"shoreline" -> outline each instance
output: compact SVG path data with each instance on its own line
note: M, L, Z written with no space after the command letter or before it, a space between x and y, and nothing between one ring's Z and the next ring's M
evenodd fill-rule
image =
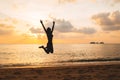
M30 68L32 67L24 68L4 68L0 69L0 80L119 80L120 78L120 63L104 63L102 64L88 64L84 65L86 64L78 65L80 64L76 65L61 66L53 67L36 67Z
M24 65L20 64L16 64L2 65L1 64L0 69L4 69L15 68L40 68L49 67L47 68L54 67L62 67L75 66L88 66L86 65L90 66L91 64L91 66L98 65L108 65L112 64L110 65L114 64L112 65L116 64L120 64L120 61L107 61L103 62L75 62L61 63L63 64L59 63L54 63L46 64L32 65L28 65L22 64Z
M67 66L65 67L70 66L79 66L92 65L90 66L95 65L103 65L116 64L120 64L120 61L107 61L103 62L105 61L101 62L96 62L92 61L94 62L75 62L61 63L63 64L59 63L53 63L55 62L48 64L50 63L46 64L32 65L30 65L26 64L28 65L22 64L24 65L20 64L13 64L9 65L11 64L7 65L2 65L0 68L0 69L9 68L36 68L49 67L60 67L65 66L63 67Z

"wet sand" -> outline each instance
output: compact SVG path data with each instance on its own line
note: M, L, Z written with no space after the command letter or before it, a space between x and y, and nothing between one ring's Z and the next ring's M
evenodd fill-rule
M120 65L119 63L117 64L105 64L97 65L99 64L95 65L91 64L85 65L76 65L70 66L72 65L68 66L54 67L49 67L33 68L4 68L0 69L0 80L120 80Z

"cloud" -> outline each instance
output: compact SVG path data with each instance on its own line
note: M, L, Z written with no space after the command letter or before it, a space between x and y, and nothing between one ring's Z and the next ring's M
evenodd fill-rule
M103 30L112 31L116 30L120 30L120 11L115 11L111 13L100 13L92 16L92 20L94 20L96 24L100 25Z
M4 24L0 24L0 35L9 35L13 33L14 31L14 27L11 25Z
M70 22L63 19L62 20L60 19L53 18L53 19L55 22L55 30L59 32L71 32L74 27L73 26ZM45 25L49 26L53 26L51 24L51 22L49 22Z
M78 30L78 31L85 34L93 34L97 32L94 28L88 28L90 27L86 28L86 27Z
M4 35L11 34L11 31L6 30L8 31L5 30L1 30L0 28L0 35Z
M33 27L29 29L31 32L32 33L36 33L34 34L41 33L42 32L40 28L35 28Z
M120 0L112 0L116 3L119 3L120 1Z
M55 21L55 30L54 28L55 31L65 33L73 31L74 27L73 26L70 22L63 19L64 20L53 18L53 21ZM40 29L42 28L38 28L32 27L28 30L32 33L36 33L35 34L43 32L44 31ZM52 27L53 23L52 25L52 21L51 23L50 21L45 24L44 20L43 22L46 28L48 27Z
M108 3L112 6L119 5L120 1L120 0L105 0L106 2L107 3Z
M78 29L73 26L71 22L63 19L58 19L51 17L54 22L55 20L55 29L54 30L60 33L71 33L69 32L77 33L90 34L94 34L96 31L97 33L96 29L89 27L78 28ZM41 31L42 30L38 28L34 29L36 28L32 28L29 30L33 33L40 33ZM52 22L49 21L45 24L44 24L46 28L48 27L52 27Z
M70 21L67 21L63 19L61 20L62 19L51 18L56 22L55 26L55 30L61 32L65 33L70 32L78 33L91 34L95 33L97 31L93 28L87 27L84 27L80 29L81 28L78 29L74 27Z

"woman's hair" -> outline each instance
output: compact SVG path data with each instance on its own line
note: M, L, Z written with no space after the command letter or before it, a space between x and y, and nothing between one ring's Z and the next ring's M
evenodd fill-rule
M49 26L47 29L47 32L51 32L51 28Z

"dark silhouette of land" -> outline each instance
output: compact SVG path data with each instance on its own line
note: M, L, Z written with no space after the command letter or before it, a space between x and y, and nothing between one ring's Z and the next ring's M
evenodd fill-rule
M55 22L53 20L53 24L52 29L49 27L46 29L44 25L42 20L40 20L40 21L45 32L47 36L48 42L46 47L42 46L38 47L41 48L43 48L45 52L49 54L50 52L53 53L54 52L52 40L53 38L53 33L52 35L54 28Z
M104 44L104 42L90 42L90 44Z

